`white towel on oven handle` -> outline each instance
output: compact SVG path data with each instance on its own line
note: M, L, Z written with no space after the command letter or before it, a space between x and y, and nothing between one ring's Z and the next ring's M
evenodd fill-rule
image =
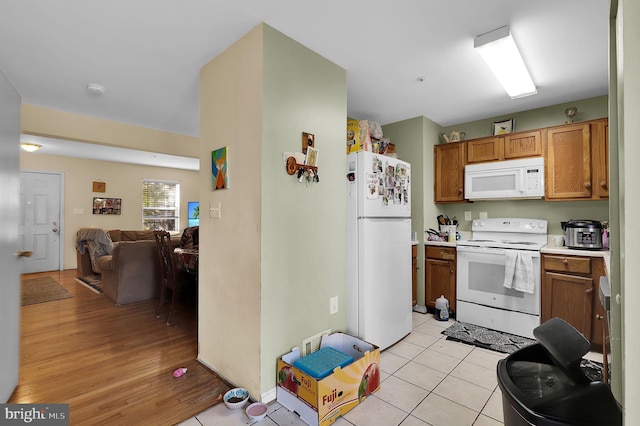
M535 284L533 262L531 253L527 251L515 250L505 250L505 272L504 287L523 292L533 294L535 290Z

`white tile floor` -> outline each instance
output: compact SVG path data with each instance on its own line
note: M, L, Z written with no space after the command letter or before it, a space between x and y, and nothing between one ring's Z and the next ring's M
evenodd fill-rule
M333 424L340 426L400 425L405 426L431 425L436 426L487 426L503 424L501 392L497 384L496 362L507 355L447 340L440 332L454 321L442 322L435 320L432 315L413 312L413 332L396 344L381 353L381 388ZM215 426L252 424L243 410L230 410L223 404L219 404L180 424L183 426ZM267 417L253 425L303 426L307 424L275 401L270 403ZM599 354L592 354L594 360L598 360Z

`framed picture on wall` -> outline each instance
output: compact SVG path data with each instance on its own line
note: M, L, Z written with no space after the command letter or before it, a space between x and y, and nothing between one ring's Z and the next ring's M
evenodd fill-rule
M503 120L505 121L495 122L492 123L492 135L498 135L511 133L515 131L514 119Z
M121 198L109 198L93 197L93 214L110 215L121 215Z
M225 189L229 188L228 165L228 147L224 147L212 151L212 176L213 190Z
M93 192L99 192L104 193L106 190L106 184L105 182L95 181L92 184Z

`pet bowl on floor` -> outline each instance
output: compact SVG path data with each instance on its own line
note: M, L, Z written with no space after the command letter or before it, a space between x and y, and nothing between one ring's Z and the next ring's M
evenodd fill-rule
M223 399L226 406L230 409L238 409L243 407L247 402L249 398L249 393L247 389L241 388L234 388L225 393Z
M253 421L257 421L261 420L266 416L268 409L267 404L260 402L256 402L249 405L246 409L246 413L249 418Z

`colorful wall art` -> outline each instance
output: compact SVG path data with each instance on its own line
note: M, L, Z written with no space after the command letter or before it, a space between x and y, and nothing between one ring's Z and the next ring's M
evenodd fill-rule
M229 188L228 173L228 147L225 147L212 151L212 173L213 191L217 190Z

